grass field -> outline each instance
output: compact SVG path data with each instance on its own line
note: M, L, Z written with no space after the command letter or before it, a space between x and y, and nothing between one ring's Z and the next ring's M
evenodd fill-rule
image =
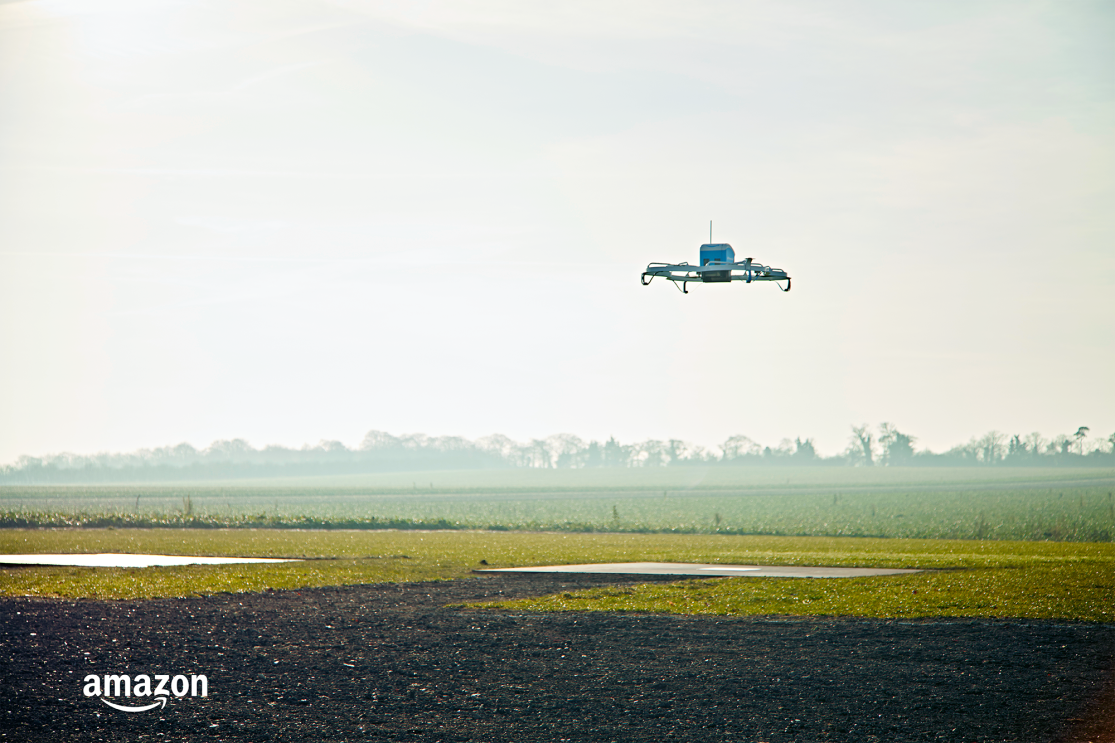
M890 618L963 617L1052 619L1115 622L1115 562L1086 562L927 572L913 575L835 580L726 578L718 581L692 580L675 583L589 589L524 600L478 604L482 608L537 612L568 611L608 611L720 615L729 616L756 615L842 616Z
M299 563L135 569L36 567L0 569L0 595L125 599L466 577L484 562L493 567L590 562L665 561L931 568L918 575L839 580L728 579L579 592L502 605L526 611L604 610L726 614L815 614L890 617L948 616L1019 617L1115 622L1115 471L1072 469L754 468L677 468L638 470L512 470L424 473L206 484L0 488L0 524L162 526L209 528L0 529L0 552L114 552L258 556L311 558ZM220 525L285 527L220 529ZM431 523L441 531L415 530Z
M442 528L587 532L656 532L954 539L987 539L1101 542L1115 539L1115 469L958 468L854 468L677 467L648 469L518 470L406 473L313 479L165 485L0 487L0 526L114 525L119 526L257 526L315 528Z
M832 615L887 617L953 616L1016 617L1115 622L1115 548L1114 544L653 534L594 534L442 531L130 530L1 530L0 553L71 552L119 552L323 558L298 563L131 569L33 567L0 569L0 595L127 599L387 582L465 578L485 560L491 567L587 562L660 561L903 567L933 569L916 575L834 580L732 578L622 589L599 589L501 605L519 611L608 610L690 613Z

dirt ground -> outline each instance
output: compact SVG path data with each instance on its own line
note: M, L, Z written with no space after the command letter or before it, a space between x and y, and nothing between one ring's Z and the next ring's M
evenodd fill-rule
M113 602L0 599L0 676L4 697L0 741L647 741L1016 741L1057 743L1115 741L1115 625L1029 621L754 618L736 619L593 613L545 615L450 609L445 604L499 596L516 597L625 581L622 576L525 575L487 576L465 581L381 585L165 600ZM119 712L81 692L85 675L206 674L209 696L171 698L165 708L139 713ZM141 699L114 698L135 706Z

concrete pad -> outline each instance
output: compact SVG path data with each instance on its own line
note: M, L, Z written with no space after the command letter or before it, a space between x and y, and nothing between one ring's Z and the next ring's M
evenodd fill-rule
M787 566L737 565L647 562L541 566L479 570L473 572L565 573L651 575L772 577L815 578L831 578L894 575L921 572L913 569L895 569L840 567Z
M138 568L156 566L176 566L196 564L273 563L289 562L298 560L270 558L187 556L106 553L96 554L0 554L0 565L36 565Z

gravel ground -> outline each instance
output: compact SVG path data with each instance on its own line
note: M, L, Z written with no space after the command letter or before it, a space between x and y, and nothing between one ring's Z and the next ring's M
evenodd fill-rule
M227 740L244 741L791 741L1050 741L1115 741L1115 625L1029 621L754 618L737 619L592 613L543 615L447 609L446 604L496 596L515 597L621 582L630 579L526 574L437 583L394 584L165 600L107 602L30 599L0 599L0 675L5 701L0 740L103 741ZM206 674L209 696L171 698L165 708L139 713L123 713L82 694L86 674ZM115 702L135 705L151 699L114 697Z

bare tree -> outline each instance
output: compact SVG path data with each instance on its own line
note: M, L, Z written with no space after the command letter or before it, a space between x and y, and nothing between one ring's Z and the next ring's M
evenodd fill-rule
M584 454L587 448L583 440L572 434L555 434L546 438L546 444L553 460L554 466L560 468L578 468L584 466Z
M495 434L478 439L476 444L480 449L486 451L515 464L520 465L516 460L519 447L517 443L505 435L499 434Z
M730 461L741 457L758 455L761 451L761 446L748 437L741 435L737 435L730 438L721 445L724 461Z
M1051 454L1068 454L1073 443L1071 438L1060 433L1050 441L1047 447L1047 452Z
M852 426L852 437L850 438L848 454L851 459L864 466L874 466L874 438L867 424L860 426Z
M794 442L787 438L783 438L778 445L773 451L773 456L784 457L791 456L795 450Z
M1025 437L1023 441L1029 455L1035 457L1040 456L1048 445L1048 441L1037 432L1033 432Z
M991 431L986 434L977 441L977 445L980 459L984 462L990 464L994 463L1002 459L1004 454L1004 447L1005 435L997 431Z
M952 458L968 461L980 461L980 444L974 437L967 443L955 446L947 451L946 455Z
M668 459L668 464L676 464L684 460L688 446L686 441L674 439L670 439L666 447L665 452Z
M639 462L642 466L651 467L664 466L671 463L670 452L666 444L657 440L648 440L636 446L635 460Z
M552 454L546 440L532 439L530 443L525 447L525 451L530 467L535 468L549 468L553 465Z

